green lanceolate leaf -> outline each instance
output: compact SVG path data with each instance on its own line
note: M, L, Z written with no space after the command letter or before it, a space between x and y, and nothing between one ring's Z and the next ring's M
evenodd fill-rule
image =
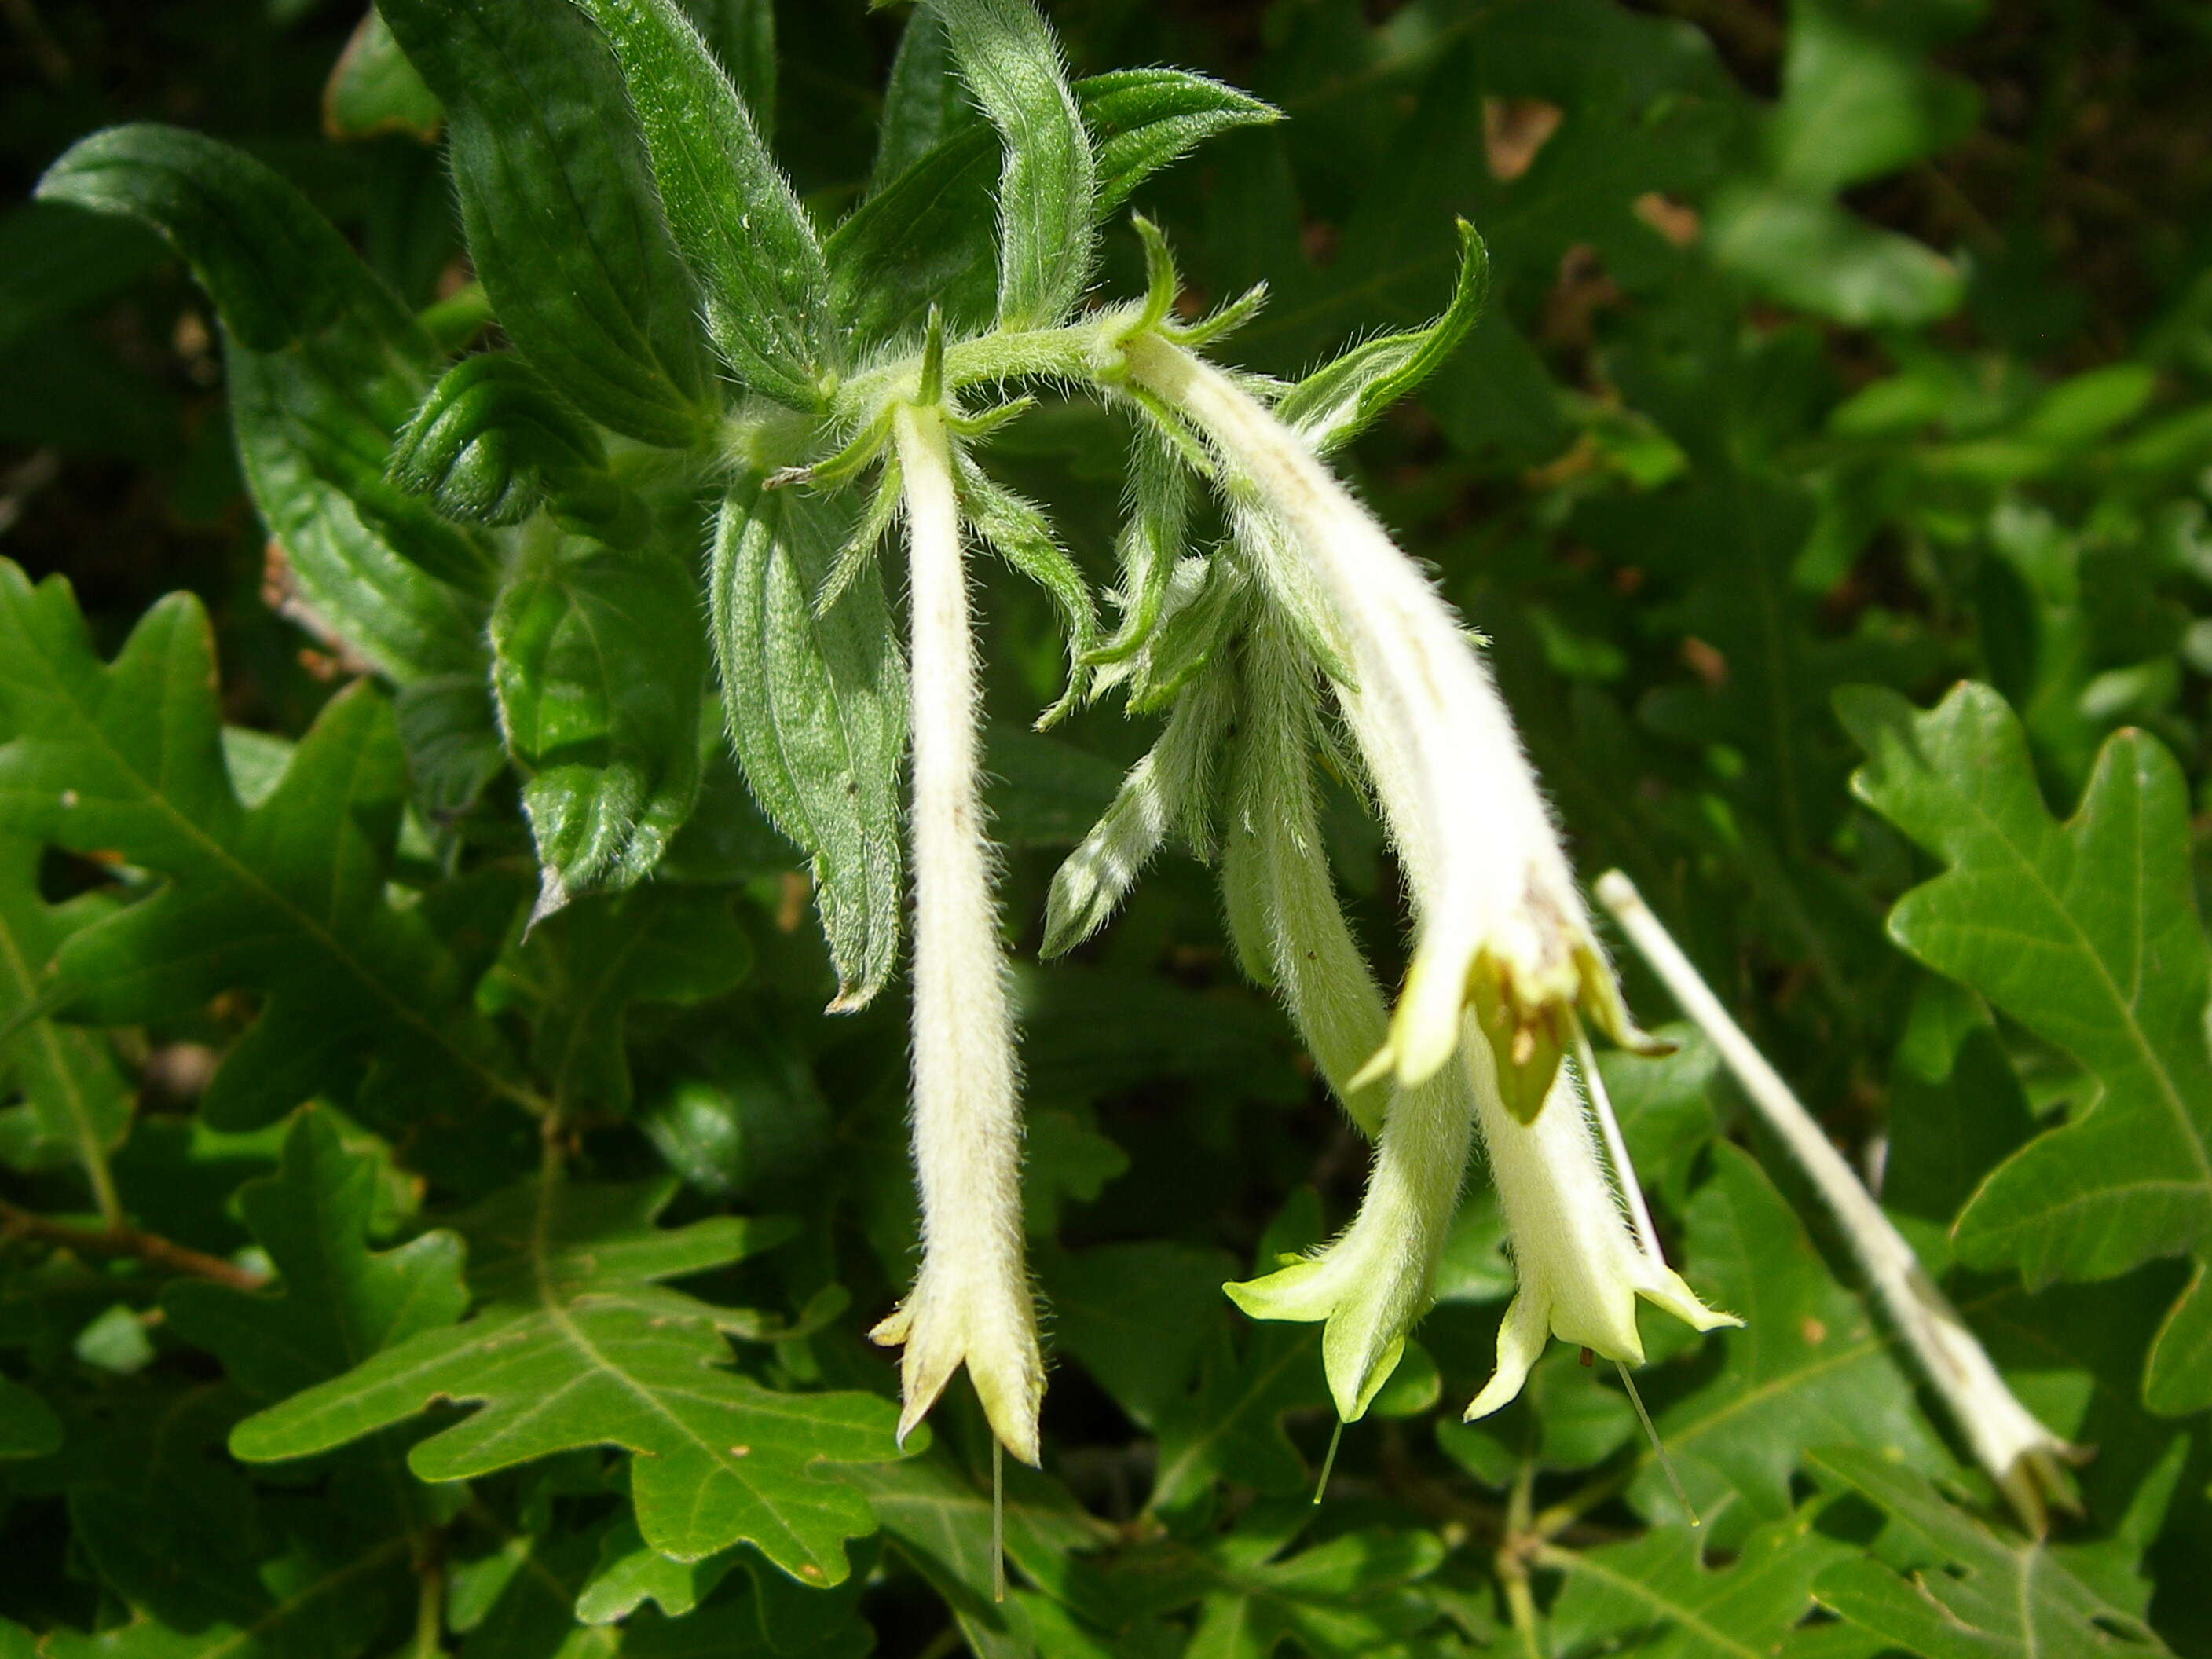
M595 420L643 442L681 447L700 437L713 394L697 325L697 295L656 207L645 156L633 125L623 118L620 77L587 21L569 5L538 0L392 0L382 9L398 39L451 113L453 171L471 259L507 335L568 398Z
M708 331L727 365L755 390L799 409L820 405L841 356L829 328L828 273L814 228L769 152L744 103L673 0L583 0L612 45L645 138L668 224L702 290Z
M908 14L884 90L883 108L877 125L877 145L866 192L871 198L887 188L974 114L957 82L944 26L935 14L923 7Z
M1036 723L1042 731L1084 702L1093 674L1087 659L1097 641L1097 621L1087 581L1054 535L1048 520L1036 507L994 482L963 453L956 455L961 509L991 549L1046 592L1059 613L1068 641L1069 677L1065 694Z
M2069 1570L2047 1539L2007 1536L1943 1500L1925 1477L1864 1450L1835 1449L1811 1454L1814 1468L1879 1506L1890 1518L1918 1569L1905 1578L1872 1559L1838 1561L1814 1581L1814 1593L1822 1605L1890 1644L1930 1659L1978 1659L2051 1655L2163 1654L2168 1648L2135 1614L2111 1602Z
M1860 796L1950 867L1905 896L1889 915L1891 936L1930 967L1967 983L2007 1015L2080 1060L2100 1086L2099 1097L1999 1164L1970 1200L1954 1230L1960 1256L1974 1266L2014 1265L2033 1288L2058 1278L2106 1278L2157 1256L2202 1249L2212 1225L2212 1066L2203 1021L2212 964L2195 901L2187 792L2178 767L2156 739L2136 731L2115 735L2102 750L2075 816L2061 824L2046 810L2018 720L1993 690L1967 684L1924 714L1893 694L1857 690L1838 696L1838 709L1870 757L1853 780ZM2212 1403L2212 1376L2202 1367L2202 1328L2212 1306L2200 1273L2150 1358L2145 1390L2160 1410L2196 1410Z
M1387 334L1370 339L1297 383L1274 407L1277 416L1297 429L1321 454L1331 453L1352 441L1394 403L1410 393L1445 361L1473 329L1487 300L1490 261L1486 244L1464 219L1459 224L1462 253L1460 271L1449 304L1441 318L1424 328Z
M836 605L818 615L812 601L850 527L845 504L793 491L739 488L723 504L710 581L714 629L732 745L765 815L808 859L823 927L840 982L839 1007L864 1006L887 981L896 959L904 897L899 774L906 747L908 716L904 669L879 577L871 566L856 574Z
M1240 896L1227 907L1231 931L1241 959L1281 996L1316 1063L1349 1116L1370 1137L1379 1133L1391 1092L1386 1081L1354 1088L1352 1082L1385 1044L1389 1021L1382 997L1341 907L1322 838L1315 757L1321 734L1318 681L1314 665L1273 618L1263 618L1247 637L1239 706L1225 759L1222 878L1224 891Z
M0 1110L0 1159L18 1169L38 1169L76 1161L96 1188L103 1178L106 1154L123 1140L130 1125L135 1097L106 1039L100 1033L38 1017L53 988L45 970L66 938L106 911L98 895L61 907L46 905L39 890L40 843L14 836L0 836L0 1079L20 1097L20 1103Z
M391 1251L374 1252L368 1243L380 1179L374 1159L347 1152L329 1114L311 1109L297 1118L286 1137L279 1172L244 1187L238 1198L243 1217L281 1278L274 1291L248 1292L205 1282L183 1281L168 1288L162 1304L168 1322L185 1338L221 1358L232 1380L261 1401L276 1401L336 1376L413 1335L453 1324L466 1309L460 1239L450 1232L430 1232Z
M649 547L628 553L596 552L517 577L502 594L491 626L496 693L509 752L527 774L523 797L544 875L538 915L550 915L579 892L630 887L650 872L691 810L701 777L698 733L707 665L695 582L679 561Z
M706 45L735 85L763 142L774 140L778 81L776 29L774 0L679 0Z
M480 661L481 589L489 578L489 555L465 533L383 480L383 461L392 434L422 397L434 355L425 335L325 220L283 179L241 153L199 135L156 125L114 128L76 144L41 180L40 197L146 222L177 247L216 303L226 331L232 416L246 480L275 542L276 586L289 590L288 611L339 652L400 677L472 668Z
M605 449L598 430L552 392L520 355L489 352L465 359L442 375L396 439L386 475L409 494L423 496L447 517L501 526L519 523L541 506L549 490L575 487L605 464Z
M846 1576L845 1540L873 1530L866 1503L853 1488L813 1476L815 1462L893 1457L891 1405L868 1395L776 1393L730 1370L724 1311L656 1282L735 1261L787 1236L786 1227L724 1218L666 1231L652 1224L673 1183L641 1188L582 1187L556 1179L531 1182L492 1199L454 1224L470 1242L470 1281L480 1310L463 1324L424 1333L240 1425L230 1443L236 1456L258 1462L316 1454L413 1416L442 1398L478 1405L475 1414L416 1444L408 1461L423 1480L464 1480L580 1447L617 1446L633 1453L629 1483L638 1524L648 1546L678 1561L696 1561L747 1540L787 1572L827 1585Z
M1141 69L1108 72L1078 82L1073 90L1093 141L1097 176L1094 216L1102 223L1127 201L1143 181L1208 139L1240 127L1270 124L1282 118L1281 112L1261 100L1207 77L1174 69Z
M1236 704L1227 676L1208 676L1177 702L1158 740L1123 780L1112 802L1054 874L1048 894L1042 955L1054 957L1073 949L1103 927L1171 831L1203 855L1213 844L1212 771L1225 726L1234 719Z
M981 327L994 317L998 280L997 209L993 190L994 130L942 117L943 125L928 147L901 158L899 172L876 179L868 198L839 227L827 245L833 312L860 345L915 335L934 303L954 330ZM1178 70L1156 69L1114 72L1076 82L1073 95L1097 146L1098 216L1125 201L1144 179L1211 136L1279 118L1271 106L1216 82Z
M222 989L253 989L265 995L259 1018L227 1055L202 1101L209 1121L228 1128L264 1124L320 1091L353 1097L365 1067L404 1093L410 1111L427 1097L465 1100L508 1090L490 1034L468 1007L463 976L420 909L392 907L384 882L405 786L389 706L362 684L330 702L265 798L249 811L234 794L220 741L212 641L204 614L189 596L173 595L146 615L112 665L98 659L67 586L56 579L34 590L13 564L0 564L0 704L18 736L0 752L0 828L84 852L107 851L168 879L161 890L72 934L52 969L66 996L58 1012L106 1024L127 1024L193 1011Z
M1016 329L1052 325L1069 312L1088 282L1095 230L1096 171L1088 133L1066 82L1057 44L1030 0L929 0L945 26L963 78L1001 137L1005 150L998 194L1000 231L998 318L1001 326Z

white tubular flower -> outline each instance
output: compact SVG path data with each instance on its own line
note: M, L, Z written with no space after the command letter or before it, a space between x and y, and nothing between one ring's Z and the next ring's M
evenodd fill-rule
M878 1343L903 1345L902 1443L963 1363L998 1441L1024 1462L1038 1463L1037 1419L1044 1379L1033 1304L1024 1261L1015 1052L979 777L979 692L951 449L940 410L907 405L894 419L908 521L913 731L912 837L915 894L912 1085L914 1152L921 1199L924 1255L915 1287L899 1309L870 1334Z
M1454 613L1409 558L1300 439L1216 367L1149 332L1125 343L1132 376L1206 433L1249 505L1267 517L1302 568L1285 573L1272 536L1251 550L1279 589L1311 576L1327 601L1353 678L1339 696L1366 762L1413 891L1418 927L1413 959L1376 1067L1393 1070L1401 1086L1416 1086L1438 1073L1462 1040L1462 1012L1472 1006L1498 1055L1509 1099L1518 1116L1534 1116L1547 1097L1578 1004L1618 1042L1645 1048L1626 1013L1504 702Z
M1358 1421L1399 1363L1408 1329L1428 1305L1434 1266L1457 1205L1473 1129L1473 1103L1463 1072L1452 1066L1417 1087L1396 1091L1384 1120L1366 1193L1352 1224L1322 1253L1255 1280L1224 1286L1232 1301L1254 1318L1327 1322L1323 1336L1324 1369L1339 1416L1344 1422Z
M1499 1332L1497 1370L1464 1413L1470 1422L1502 1408L1517 1395L1547 1340L1553 1337L1632 1366L1643 1364L1644 1352L1636 1320L1637 1298L1649 1301L1700 1331L1741 1324L1740 1318L1706 1308L1680 1278L1632 1237L1620 1200L1601 1162L1584 1101L1570 1069L1559 1068L1547 1109L1528 1122L1508 1110L1499 1092L1487 1044L1465 1044L1466 1066L1492 1170L1504 1213L1519 1285Z

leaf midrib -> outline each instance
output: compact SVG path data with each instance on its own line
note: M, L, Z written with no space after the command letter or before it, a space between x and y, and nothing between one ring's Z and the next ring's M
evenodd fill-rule
M2063 929L2094 967L2097 981L2107 991L2118 1022L2156 1084L2158 1097L2179 1129L2198 1171L2197 1185L2212 1192L2212 1157L2170 1073L2103 958L2064 901L2046 879L2043 869L2020 848L1977 797L1965 791L1952 790L1973 823L1978 825L2062 921ZM2089 809L2086 795L2077 817L2052 832L2070 860L2075 850L2068 836ZM2130 921L2141 938L2141 856L2131 860L2139 900ZM1954 854L1953 872L1960 870L1963 862Z
M536 1109L534 1095L496 1074L452 1042L447 1033L398 998L389 987L359 962L327 928L281 891L259 879L258 875L173 805L109 738L106 731L70 686L64 693L94 746L139 788L144 800L238 886L264 896L269 904L319 945L326 954L401 1022L416 1030L494 1092ZM58 684L68 687L58 664L46 659Z

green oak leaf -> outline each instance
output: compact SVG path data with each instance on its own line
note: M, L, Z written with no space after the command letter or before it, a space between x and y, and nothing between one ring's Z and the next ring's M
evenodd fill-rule
M283 1659L310 1653L350 1659L366 1650L387 1614L414 1600L408 1514L382 1491L390 1482L333 1480L325 1513L267 1498L219 1450L243 1403L234 1388L202 1385L179 1391L140 1382L106 1401L72 1434L68 1474L70 1521L74 1543L133 1616L90 1634L59 1628L46 1638L45 1651L80 1659Z
M626 1012L635 1003L690 1004L719 994L740 981L751 966L752 947L724 895L655 884L618 896L598 896L575 903L532 929L521 970L542 977L545 995L537 1019L533 1046L538 1069L563 1112L580 1107L627 1112L632 1099L630 1067L625 1044Z
M146 613L112 665L100 660L67 582L55 578L34 588L14 564L0 562L0 709L19 735L0 751L0 829L86 853L110 854L167 879L157 892L72 933L52 963L63 1016L116 1025L191 1012L226 989L263 993L260 1016L225 1057L201 1102L210 1124L229 1130L264 1125L319 1091L351 1098L358 1084L380 1109L417 1114L427 1098L468 1100L513 1091L491 1032L467 1006L464 975L421 908L393 906L385 886L406 785L390 706L365 682L348 688L328 703L265 797L247 808L235 793L222 743L212 635L206 615L190 595L174 593Z
M129 1132L134 1094L107 1041L97 1032L34 1017L50 988L44 971L65 938L106 913L107 904L94 894L61 906L46 905L39 890L40 843L17 836L0 836L0 1077L20 1095L20 1103L0 1110L0 1159L20 1170L41 1169L76 1159L96 1184L106 1159Z
M2212 965L2194 895L2187 786L2169 753L2147 733L2124 731L2105 744L2074 817L2062 823L2046 809L2019 721L1996 691L1969 683L1923 714L1894 693L1860 688L1838 696L1838 711L1869 757L1853 781L1860 797L1947 865L1946 872L1907 893L1889 915L1890 935L1927 965L1970 986L2004 1014L2078 1060L2099 1085L2097 1095L1997 1165L1970 1200L1954 1228L1960 1256L1972 1267L2014 1266L2033 1290L2057 1279L2106 1279L2157 1257L2196 1252L2199 1266L2147 1363L2145 1397L2155 1410L2178 1413L2212 1405L2212 1294L2207 1294L2203 1248L2212 1226L2212 1061L2204 1023Z
M975 1480L947 1450L901 1462L854 1468L844 1476L866 1493L890 1541L947 1603L963 1635L981 1659L1021 1659L1037 1651L1029 1595L994 1601L991 1491L988 1479ZM1055 1585L1065 1577L1071 1555L1106 1543L1110 1531L1083 1510L1060 1483L1009 1462L1004 1468L1004 1540L1008 1560L1039 1584Z
M2163 1654L2170 1650L2137 1616L2111 1602L2069 1570L2048 1540L2005 1534L1945 1501L1924 1477L1863 1450L1832 1448L1811 1454L1813 1468L1881 1507L1919 1559L1907 1578L1867 1556L1844 1560L1824 1571L1813 1587L1819 1601L1847 1620L1926 1659L2001 1659L2002 1656L2067 1655L2071 1659L2108 1654Z
M1437 1620L1438 1608L1413 1586L1443 1563L1446 1549L1434 1533L1374 1528L1344 1534L1291 1554L1288 1548L1310 1516L1312 1505L1295 1499L1243 1522L1206 1558L1197 1621L1185 1659L1267 1659L1287 1639L1310 1654L1366 1653L1417 1634Z
M1551 1610L1550 1632L1559 1651L1583 1652L1603 1642L1652 1659L1765 1659L1814 1607L1813 1583L1824 1570L1852 1554L1850 1548L1815 1531L1817 1504L1753 1533L1727 1565L1707 1564L1703 1534L1682 1526L1660 1526L1628 1542L1579 1551L1547 1545L1537 1554L1536 1564L1560 1571L1565 1583Z
M1249 1486L1271 1498L1295 1492L1312 1478L1304 1460L1281 1425L1284 1414L1294 1409L1322 1406L1328 1398L1319 1362L1319 1327L1255 1323L1239 1350L1220 1325L1212 1330L1194 1391L1159 1408L1156 1426L1159 1443L1152 1506L1169 1513L1200 1502L1218 1478Z
M1137 1651L1167 1615L1194 1610L1194 1628L1184 1653L1206 1659L1265 1659L1287 1642L1308 1655L1389 1652L1435 1625L1443 1610L1425 1583L1446 1559L1443 1543L1435 1533L1370 1525L1340 1530L1316 1542L1304 1536L1317 1517L1315 1505L1301 1497L1256 1504L1238 1515L1231 1530L1198 1539L1162 1535L1079 1566L1068 1576L1069 1607L1091 1629L1091 1640L1102 1645L1100 1632L1113 1632L1130 1646L1111 1645L1107 1651Z
M467 1308L461 1240L452 1232L432 1231L386 1252L372 1251L368 1239L378 1200L379 1170L374 1158L349 1153L327 1112L308 1109L297 1117L285 1139L279 1171L242 1188L237 1200L246 1222L275 1267L282 1282L275 1291L247 1292L200 1280L171 1285L161 1301L168 1322L179 1334L221 1358L232 1379L259 1400L278 1400L343 1372L412 1335L453 1324Z
M421 1480L464 1480L567 1450L611 1445L631 1452L631 1496L644 1541L674 1559L693 1562L748 1540L789 1573L826 1585L847 1575L844 1540L872 1531L875 1522L858 1491L814 1474L817 1461L857 1462L895 1457L892 1407L871 1395L778 1393L732 1370L725 1331L737 1316L656 1282L726 1265L789 1237L787 1224L719 1218L668 1231L653 1224L676 1189L673 1181L638 1187L586 1186L559 1179L530 1181L495 1196L454 1223L471 1244L471 1287L481 1306L464 1324L424 1333L241 1424L231 1439L234 1454L252 1462L301 1457L341 1445L451 1399L482 1408L416 1445L408 1462Z

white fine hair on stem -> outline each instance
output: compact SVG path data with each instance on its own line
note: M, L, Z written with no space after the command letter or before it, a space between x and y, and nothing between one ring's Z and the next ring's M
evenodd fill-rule
M1044 1383L1034 1304L1024 1261L1015 1045L980 780L979 688L951 445L941 409L907 404L893 418L908 534L913 781L911 824L915 893L912 1093L914 1153L921 1200L923 1258L913 1291L871 1334L882 1344L903 1344L902 1443L963 1363L997 1440L1022 1462L1038 1463L1037 1417Z

